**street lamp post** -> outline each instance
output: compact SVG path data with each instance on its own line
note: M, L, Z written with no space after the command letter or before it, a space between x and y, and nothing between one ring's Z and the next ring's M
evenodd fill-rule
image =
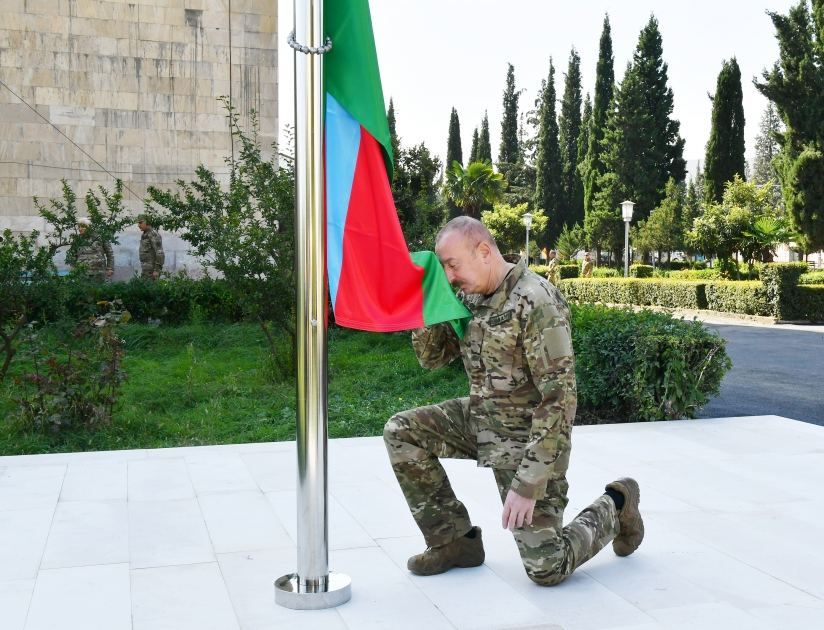
M626 200L621 205L622 217L625 223L625 232L624 277L628 277L629 257L629 226L633 216L634 202Z
M529 265L529 236L530 228L532 224L532 214L528 212L523 215L522 219L524 224L526 228L526 248L525 252L526 258L526 262L527 268Z

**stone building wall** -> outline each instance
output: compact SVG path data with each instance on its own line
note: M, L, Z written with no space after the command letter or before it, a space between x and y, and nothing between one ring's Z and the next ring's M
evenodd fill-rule
M225 174L225 159L232 151L225 110L218 97L231 94L232 104L248 125L248 112L254 108L259 114L262 146L269 147L277 136L277 3L273 0L0 0L0 229L27 230L44 228L31 198L47 199L61 196L61 179L67 179L80 199L91 186L112 188L116 177L124 180L127 204L139 213L148 185L172 187L177 179L190 180L198 163ZM123 234L116 252L119 276L130 275L136 263L137 228ZM170 270L194 264L185 254L186 246L173 235L164 235Z

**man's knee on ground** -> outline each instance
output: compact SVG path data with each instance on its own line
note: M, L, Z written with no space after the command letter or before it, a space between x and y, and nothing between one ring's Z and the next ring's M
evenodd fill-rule
M532 571L526 568L526 572L531 581L540 586L556 586L565 580L567 576L562 573L556 573L544 571Z

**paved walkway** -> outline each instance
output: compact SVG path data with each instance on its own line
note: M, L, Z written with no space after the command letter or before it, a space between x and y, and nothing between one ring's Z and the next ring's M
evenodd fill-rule
M272 580L295 569L295 444L285 443L0 458L0 629L5 630L197 630L470 628L659 629L824 628L824 519L824 428L773 416L625 425L587 426L575 428L569 518L601 492L605 483L622 474L633 473L640 482L648 538L636 554L622 560L606 549L558 588L540 588L525 578L511 535L499 528L500 505L490 471L476 469L471 462L448 462L448 469L475 522L483 527L487 551L486 565L429 578L412 577L405 569L405 559L423 545L395 482L379 438L336 440L330 444L330 535L332 568L352 576L353 600L335 610L294 612L274 605Z

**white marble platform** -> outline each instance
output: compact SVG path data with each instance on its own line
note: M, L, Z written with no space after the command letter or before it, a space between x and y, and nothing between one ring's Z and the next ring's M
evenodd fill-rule
M490 471L476 468L472 462L447 462L454 486L485 533L486 565L428 578L412 577L405 569L406 558L424 546L394 479L380 438L334 440L330 445L330 567L353 578L353 600L337 609L313 612L282 609L274 604L272 580L295 569L295 445L284 443L15 457L0 457L0 629L5 630L200 630L464 628L665 629L710 629L824 628L824 428L773 416L575 428L569 517L603 491L604 483L628 473L640 480L647 538L637 553L620 559L608 548L557 588L540 588L524 575L511 535L500 528L500 505Z

